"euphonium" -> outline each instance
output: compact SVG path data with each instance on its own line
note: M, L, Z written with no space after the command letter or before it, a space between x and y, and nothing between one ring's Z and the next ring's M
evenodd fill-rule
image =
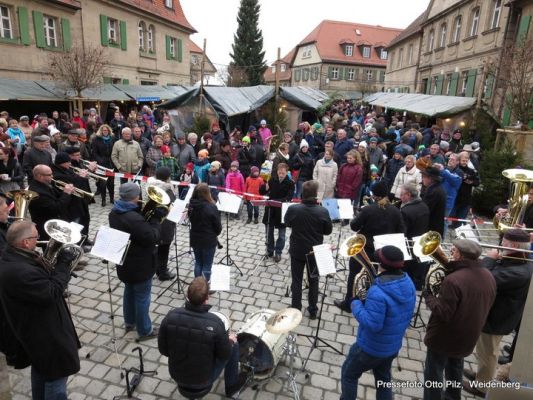
M165 208L168 212L171 201L170 196L162 189L154 185L149 185L146 189L147 194L149 198L142 208L141 213L147 222L152 216L157 208Z
M15 215L14 219L25 219L27 215L29 208L29 203L40 196L34 191L22 189L24 190L13 190L6 193L6 196L14 201Z
M417 257L430 256L435 261L434 265L430 267L427 273L425 281L425 287L435 296L437 296L443 281L447 273L446 265L448 264L449 260L440 246L442 242L441 235L435 231L429 231L421 236L419 240L413 245L413 252Z
M500 232L504 232L517 224L521 224L523 220L528 203L528 193L530 186L533 181L533 171L522 169L507 169L502 172L502 175L510 180L511 187L510 196L508 203L508 214L501 218L496 215L493 220L493 224Z
M346 239L341 245L339 250L342 255L346 257L353 257L362 267L361 271L354 277L353 293L353 297L359 298L361 300L365 300L367 292L377 275L376 270L364 249L366 242L366 237L361 234L356 234ZM362 257L357 257L359 255Z
M57 257L60 250L67 251L74 253L76 257L70 264L70 271L74 269L84 253L82 248L77 244L81 239L81 232L73 228L71 224L65 221L57 219L48 220L44 225L44 229L50 238L43 253L43 259L46 265L49 269L53 269L57 261Z

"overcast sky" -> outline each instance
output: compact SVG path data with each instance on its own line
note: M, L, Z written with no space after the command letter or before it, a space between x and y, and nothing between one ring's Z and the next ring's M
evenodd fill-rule
M263 34L267 63L273 62L276 58L277 47L280 47L282 57L314 29L324 19L344 21L398 28L406 28L427 6L430 0L409 0L405 1L393 0L336 0L332 1L318 0L259 0L261 7L260 24ZM203 38L207 38L207 54L214 64L228 64L231 60L230 55L233 36L237 27L237 16L240 0L181 0L181 4L188 20L199 33L190 37L202 48Z

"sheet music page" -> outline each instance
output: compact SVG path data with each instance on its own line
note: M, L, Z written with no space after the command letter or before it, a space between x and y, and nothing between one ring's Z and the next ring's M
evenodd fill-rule
M219 192L218 195L217 207L220 212L226 212L234 214L238 213L243 199L239 196L231 193L223 192Z
M288 202L284 202L281 204L282 212L282 219L281 217L282 223L285 223L285 216L287 211L290 206L297 204L297 203Z
M336 273L335 263L330 244L325 243L320 245L313 246L313 250L318 270L320 276L324 276Z
M90 254L94 256L108 261L118 265L122 264L123 257L127 249L130 236L130 234L125 232L114 229L107 226L101 226L98 231L92 248Z
M176 199L172 205L172 206L169 213L166 218L167 219L175 223L179 223L182 221L184 214L186 206L186 204L185 200Z
M340 219L338 203L337 199L323 199L321 205L325 208L326 208L329 214L331 220L338 220Z
M432 257L428 256L417 256L420 262L430 262L433 260ZM412 237L413 243L417 243L422 236Z
M404 256L404 261L412 260L412 258L407 248L407 244L405 236L402 232L397 234L390 234L380 235L374 236L374 246L376 250L377 250L385 246L390 245L394 246L400 249Z
M350 220L354 217L354 213L351 201L350 199L337 199L338 207L338 208L340 219L346 220Z
M219 291L230 291L230 266L225 265L221 264L213 264L212 266L210 282L210 290Z

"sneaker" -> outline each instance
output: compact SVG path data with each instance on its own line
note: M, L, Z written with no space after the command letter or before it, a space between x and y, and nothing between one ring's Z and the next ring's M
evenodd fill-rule
M341 300L334 300L334 305L343 311L350 313L351 313L351 309L347 306L345 302Z
M246 224L250 224L252 222L252 218L250 217L248 217L246 221Z
M258 222L258 218L254 218L253 224L254 222L254 224L258 224L259 220Z
M274 259L274 260L276 263L280 261L281 261L281 255L279 254L275 254Z
M176 274L168 270L158 275L158 279L161 281L166 281L174 279L176 276Z
M226 387L225 391L226 397L231 398L238 392L242 389L247 381L248 375L248 373L244 372L240 372L239 374L238 381L237 383L231 386Z
M139 336L136 340L136 342L140 342L148 340L155 338L157 338L159 330L159 328L154 326L151 333L147 335L141 336Z

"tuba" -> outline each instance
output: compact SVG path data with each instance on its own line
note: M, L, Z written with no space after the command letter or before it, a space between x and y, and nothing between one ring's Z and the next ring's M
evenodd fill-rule
M143 205L141 213L147 222L153 215L156 209L160 208L164 208L168 212L171 201L170 196L162 189L154 185L149 185L146 189L147 194L149 198L147 202Z
M81 239L81 235L80 231L73 228L71 224L65 221L57 219L48 220L44 225L44 229L50 238L46 247L43 253L43 259L47 268L51 270L54 268L57 261L57 257L60 250L72 252L76 255L70 266L71 271L74 269L84 253L82 248L77 244Z
M353 293L353 297L364 301L368 290L372 284L377 274L373 264L364 249L366 242L366 237L361 234L356 234L347 238L341 245L339 250L341 255L345 257L353 257L362 267L361 271L354 277ZM362 257L358 257L359 254Z
M435 261L434 265L430 267L427 273L425 281L425 288L429 290L432 295L437 296L443 281L447 273L446 265L448 264L449 260L445 254L441 246L442 240L441 235L435 231L429 231L421 236L418 241L414 243L413 250L414 255L418 257L429 256Z
M533 181L533 171L522 169L507 169L502 172L502 175L510 180L511 189L507 215L501 218L496 215L493 220L494 226L502 233L516 225L517 224L522 224L528 203L528 193L530 186Z
M23 190L13 190L6 193L6 196L14 201L15 215L14 219L21 220L26 218L28 213L29 207L29 203L40 196L36 192L29 190L21 189Z

